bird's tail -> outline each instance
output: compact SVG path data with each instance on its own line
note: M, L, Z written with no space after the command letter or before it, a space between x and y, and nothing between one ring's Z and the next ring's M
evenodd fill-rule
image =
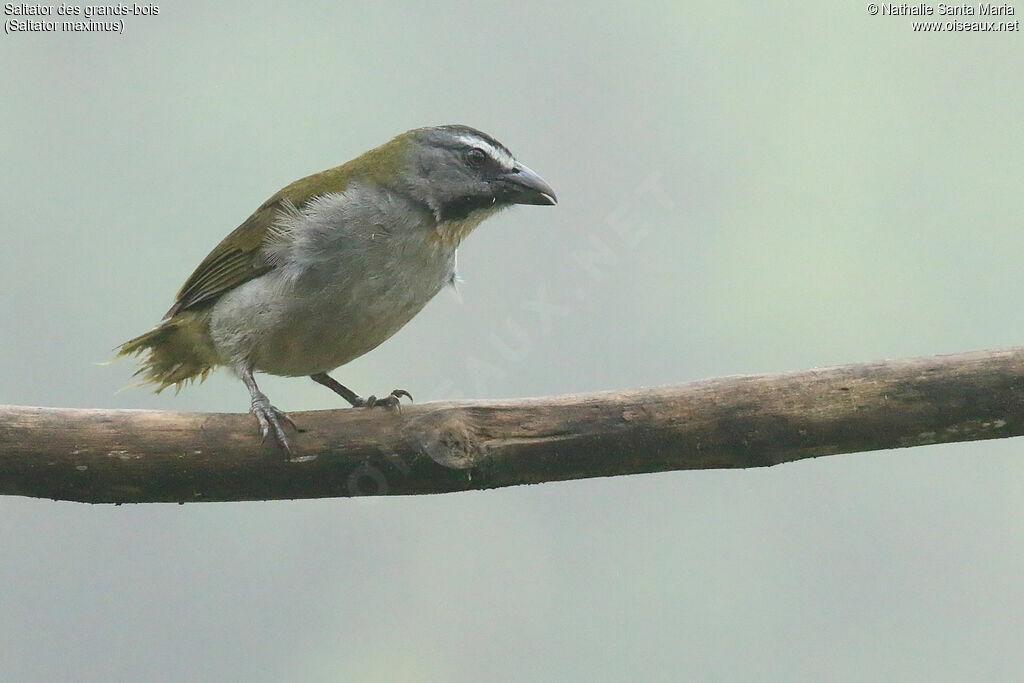
M208 330L208 317L200 313L188 311L178 314L149 331L122 344L118 349L118 356L141 356L141 367L136 371L135 376L142 376L140 384L155 384L157 394L173 384L178 391L186 383L198 379L201 383L218 363L218 357L210 341Z

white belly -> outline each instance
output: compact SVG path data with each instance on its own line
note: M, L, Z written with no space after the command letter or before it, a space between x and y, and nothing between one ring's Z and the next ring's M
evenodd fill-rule
M252 368L275 375L300 376L329 371L377 347L405 325L453 276L456 246L438 241L432 225L405 225L383 232L379 223L360 221L359 225L370 225L369 230L355 233L328 223L306 226L290 247L284 264L224 294L211 309L210 334L225 365Z

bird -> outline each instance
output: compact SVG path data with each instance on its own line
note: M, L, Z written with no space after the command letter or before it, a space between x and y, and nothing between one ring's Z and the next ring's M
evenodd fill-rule
M247 386L262 442L270 435L288 452L294 450L284 425L297 429L293 419L272 404L253 378L256 372L289 377L308 377L338 394L355 408L399 407L401 398L413 399L408 390L396 389L383 398L363 398L327 374L377 347L404 326L446 285L456 283L456 251L464 239L485 219L512 205L556 205L555 190L493 137L467 125L453 124L412 129L342 165L299 179L276 192L213 249L183 284L161 322L151 330L118 346L118 356L139 356L140 385L155 385L155 392L205 379L214 368L226 367Z

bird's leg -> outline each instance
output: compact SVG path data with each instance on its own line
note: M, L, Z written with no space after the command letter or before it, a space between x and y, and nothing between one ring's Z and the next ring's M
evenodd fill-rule
M386 397L379 399L372 395L365 399L359 396L354 392L338 382L325 373L320 373L309 376L313 380L340 395L354 407L377 407L400 408L400 399L403 395L413 401L412 395L404 389L395 389Z
M267 396L260 391L254 379L252 369L248 368L241 368L238 373L251 394L251 412L255 415L259 424L262 440L265 441L271 430L273 430L275 438L282 448L291 453L292 449L282 426L282 421L297 430L295 423L289 416L272 405Z

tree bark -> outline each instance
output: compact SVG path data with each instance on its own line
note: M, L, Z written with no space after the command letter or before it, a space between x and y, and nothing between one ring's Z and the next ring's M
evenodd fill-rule
M100 503L226 501L396 494L428 494L582 478L676 470L760 467L825 455L1024 435L1024 347L861 364L772 375L726 377L656 388L504 401L437 402L403 407L401 411L350 409L292 413L302 432L293 437L295 452L290 456L270 441L261 445L252 415L0 406L0 494Z

